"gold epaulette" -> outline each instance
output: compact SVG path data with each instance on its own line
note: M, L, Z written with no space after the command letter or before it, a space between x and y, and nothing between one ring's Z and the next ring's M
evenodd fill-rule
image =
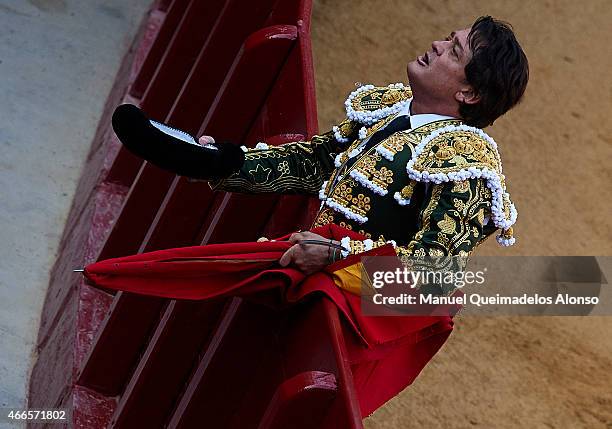
M373 85L365 85L360 87L349 95L345 102L345 106L348 119L366 125L370 125L386 117L399 112L403 108L407 105L412 95L410 87L401 83L397 83L384 87L376 87Z
M424 138L415 149L411 162L412 168L415 172L426 172L432 182L436 178L447 181L465 180L474 169L479 169L501 175L502 167L500 156L495 141L480 129L462 125L450 125L436 130ZM444 176L448 176L445 180Z
M463 125L451 125L436 130L422 140L415 149L411 159L408 163L406 169L411 180L418 182L442 183L451 181L460 182L472 179L485 179L492 195L491 208L492 220L497 227L502 229L502 233L497 238L498 242L506 247L515 243L512 234L512 225L516 222L517 212L506 189L505 178L502 172L502 164L497 145L494 140L480 129Z

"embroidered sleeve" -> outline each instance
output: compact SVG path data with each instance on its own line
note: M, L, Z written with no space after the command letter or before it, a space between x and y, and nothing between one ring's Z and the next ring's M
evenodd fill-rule
M210 182L211 189L243 193L294 193L317 194L323 182L329 178L334 168L334 159L337 153L344 150L346 143L355 138L357 129L352 121L346 120L325 134L313 136L310 141L289 143L277 146L269 146L264 143L260 143L254 148L248 149L244 146L245 160L241 170L224 179Z
M405 246L395 246L396 252L402 261L406 263L426 259L460 255L465 257L496 228L486 225L489 216L491 204L491 192L483 179L472 179L458 182L448 182L440 184L432 184L428 190L426 198L421 208L418 231ZM349 250L344 254L356 254L388 243L381 242L346 240L342 243Z

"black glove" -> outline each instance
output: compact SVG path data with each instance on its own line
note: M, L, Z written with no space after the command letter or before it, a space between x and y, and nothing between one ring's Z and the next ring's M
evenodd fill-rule
M117 107L113 113L112 122L113 129L119 139L129 151L162 169L167 170L179 175L199 179L209 180L225 178L241 168L245 158L244 153L237 145L221 142L214 145L201 146L188 134L148 119L138 107L130 104L124 104Z

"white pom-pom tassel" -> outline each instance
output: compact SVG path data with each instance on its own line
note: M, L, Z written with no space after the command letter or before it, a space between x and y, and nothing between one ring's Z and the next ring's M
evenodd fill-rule
M341 154L339 154L335 157L334 161L334 165L336 168L340 168L342 164L341 159Z
M375 150L375 151L381 155L386 159L389 161L393 161L394 157L394 156L393 152L382 146L377 146Z
M502 235L498 235L496 238L497 242L502 246L507 247L514 245L516 240L515 237L507 238L503 237Z
M338 126L334 126L332 129L334 133L334 136L337 142L342 143L347 143L349 142L349 138L345 137L342 135Z
M399 205L404 206L409 205L411 201L411 199L409 198L407 199L403 198L399 192L395 192L394 194L394 198L398 203Z
M346 236L348 237L343 237L340 241L343 248L341 252L342 257L345 258L349 255L352 249L351 250L350 241L350 237Z
M358 135L361 140L365 139L367 135L367 131L366 127L362 127L359 129L359 133Z

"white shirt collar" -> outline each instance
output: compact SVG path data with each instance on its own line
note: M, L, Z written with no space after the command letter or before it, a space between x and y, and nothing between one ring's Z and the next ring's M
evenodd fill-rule
M410 98L406 106L401 110L400 109L399 115L405 115L410 117L411 129L414 129L433 122L443 120L458 119L454 117L436 114L420 114L410 115L410 109L412 98Z

